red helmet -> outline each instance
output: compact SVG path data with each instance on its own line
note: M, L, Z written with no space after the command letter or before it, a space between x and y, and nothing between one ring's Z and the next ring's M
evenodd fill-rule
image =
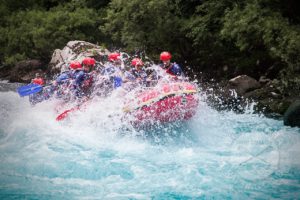
M170 60L172 56L171 55L170 53L165 51L166 52L162 52L160 55L160 60L162 61L166 61Z
M109 55L108 57L109 61L115 61L121 58L119 57L121 56L120 53L115 52L110 54Z
M76 61L74 61L70 63L70 68L75 70L78 69L82 68L82 64L81 66L80 62Z
M31 81L34 83L40 85L44 85L44 82L42 78L36 78Z
M131 63L132 66L143 66L144 64L141 59L137 58L134 58Z
M96 62L94 58L87 57L83 59L82 64L87 65L95 65L95 61Z

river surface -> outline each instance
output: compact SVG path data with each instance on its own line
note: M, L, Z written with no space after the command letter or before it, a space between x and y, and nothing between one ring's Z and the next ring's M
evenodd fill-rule
M284 126L282 121L272 119L253 113L250 105L245 114L238 114L228 111L218 112L207 105L205 98L200 94L200 104L196 114L191 120L185 122L168 124L146 130L135 130L122 116L121 104L116 98L112 97L91 105L83 112L77 112L76 115L61 123L55 122L57 102L44 102L32 107L28 101L28 97L20 98L17 93L10 91L1 91L0 96L0 199L7 199L300 199L300 129Z

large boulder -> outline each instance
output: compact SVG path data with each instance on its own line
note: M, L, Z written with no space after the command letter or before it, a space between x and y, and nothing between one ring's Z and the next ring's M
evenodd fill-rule
M230 89L234 89L237 93L237 94L241 96L245 94L247 92L257 89L261 87L261 85L258 81L253 78L246 75L241 75L229 80L228 85L227 87Z
M284 113L288 107L293 101L292 99L286 97L282 94L282 90L283 90L279 81L275 79L271 80L264 77L260 77L260 83L254 79L246 75L242 75L235 78L224 84L225 86L220 89L215 88L210 92L209 90L207 93L209 104L218 109L227 109L239 112L244 112L248 107L250 102L255 102L253 107L255 112L263 113L269 116L277 118L281 118Z
M57 49L53 52L52 57L49 64L51 66L55 66L59 63L64 61L61 55L61 50L59 49Z
M266 115L272 115L277 114L282 117L285 112L291 103L294 101L293 98L285 96L283 92L282 84L276 79L272 80L267 80L262 83L263 86L261 88L248 92L243 95L244 97L249 98L255 101L256 103L255 110L259 111L263 111Z
M284 125L295 127L295 126L300 127L300 100L296 100L295 102L291 104L287 110L284 115Z
M77 61L81 62L85 57L92 57L101 63L110 52L106 49L97 45L88 42L82 41L69 41L65 47L62 50L58 49L55 50L52 56L52 58L49 64L50 72L54 73L59 72L63 69L65 65L69 63L71 61Z

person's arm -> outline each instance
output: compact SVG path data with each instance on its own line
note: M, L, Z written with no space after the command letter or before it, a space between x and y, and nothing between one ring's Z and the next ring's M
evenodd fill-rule
M171 68L170 70L174 75L179 76L183 75L183 73L181 67L176 63L174 63Z
M56 79L56 82L59 84L64 81L68 80L70 78L66 73L62 73L64 74L60 74Z
M75 80L75 84L78 86L80 86L82 82L84 79L84 75L86 74L82 71L81 71L76 75Z

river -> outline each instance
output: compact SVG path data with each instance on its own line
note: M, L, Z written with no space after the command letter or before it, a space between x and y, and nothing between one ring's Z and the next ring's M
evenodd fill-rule
M89 107L83 112L79 112L68 120L59 123L55 121L56 112L53 108L56 102L44 102L32 107L28 101L28 97L22 98L12 91L1 91L0 96L0 199L250 199L300 199L300 129L284 126L282 121L272 119L253 113L251 104L244 114L237 114L231 111L217 111L207 105L205 95L200 93L200 102L196 115L190 120L185 122L168 124L146 130L137 130L131 127L122 117L122 110L118 99L111 97Z

